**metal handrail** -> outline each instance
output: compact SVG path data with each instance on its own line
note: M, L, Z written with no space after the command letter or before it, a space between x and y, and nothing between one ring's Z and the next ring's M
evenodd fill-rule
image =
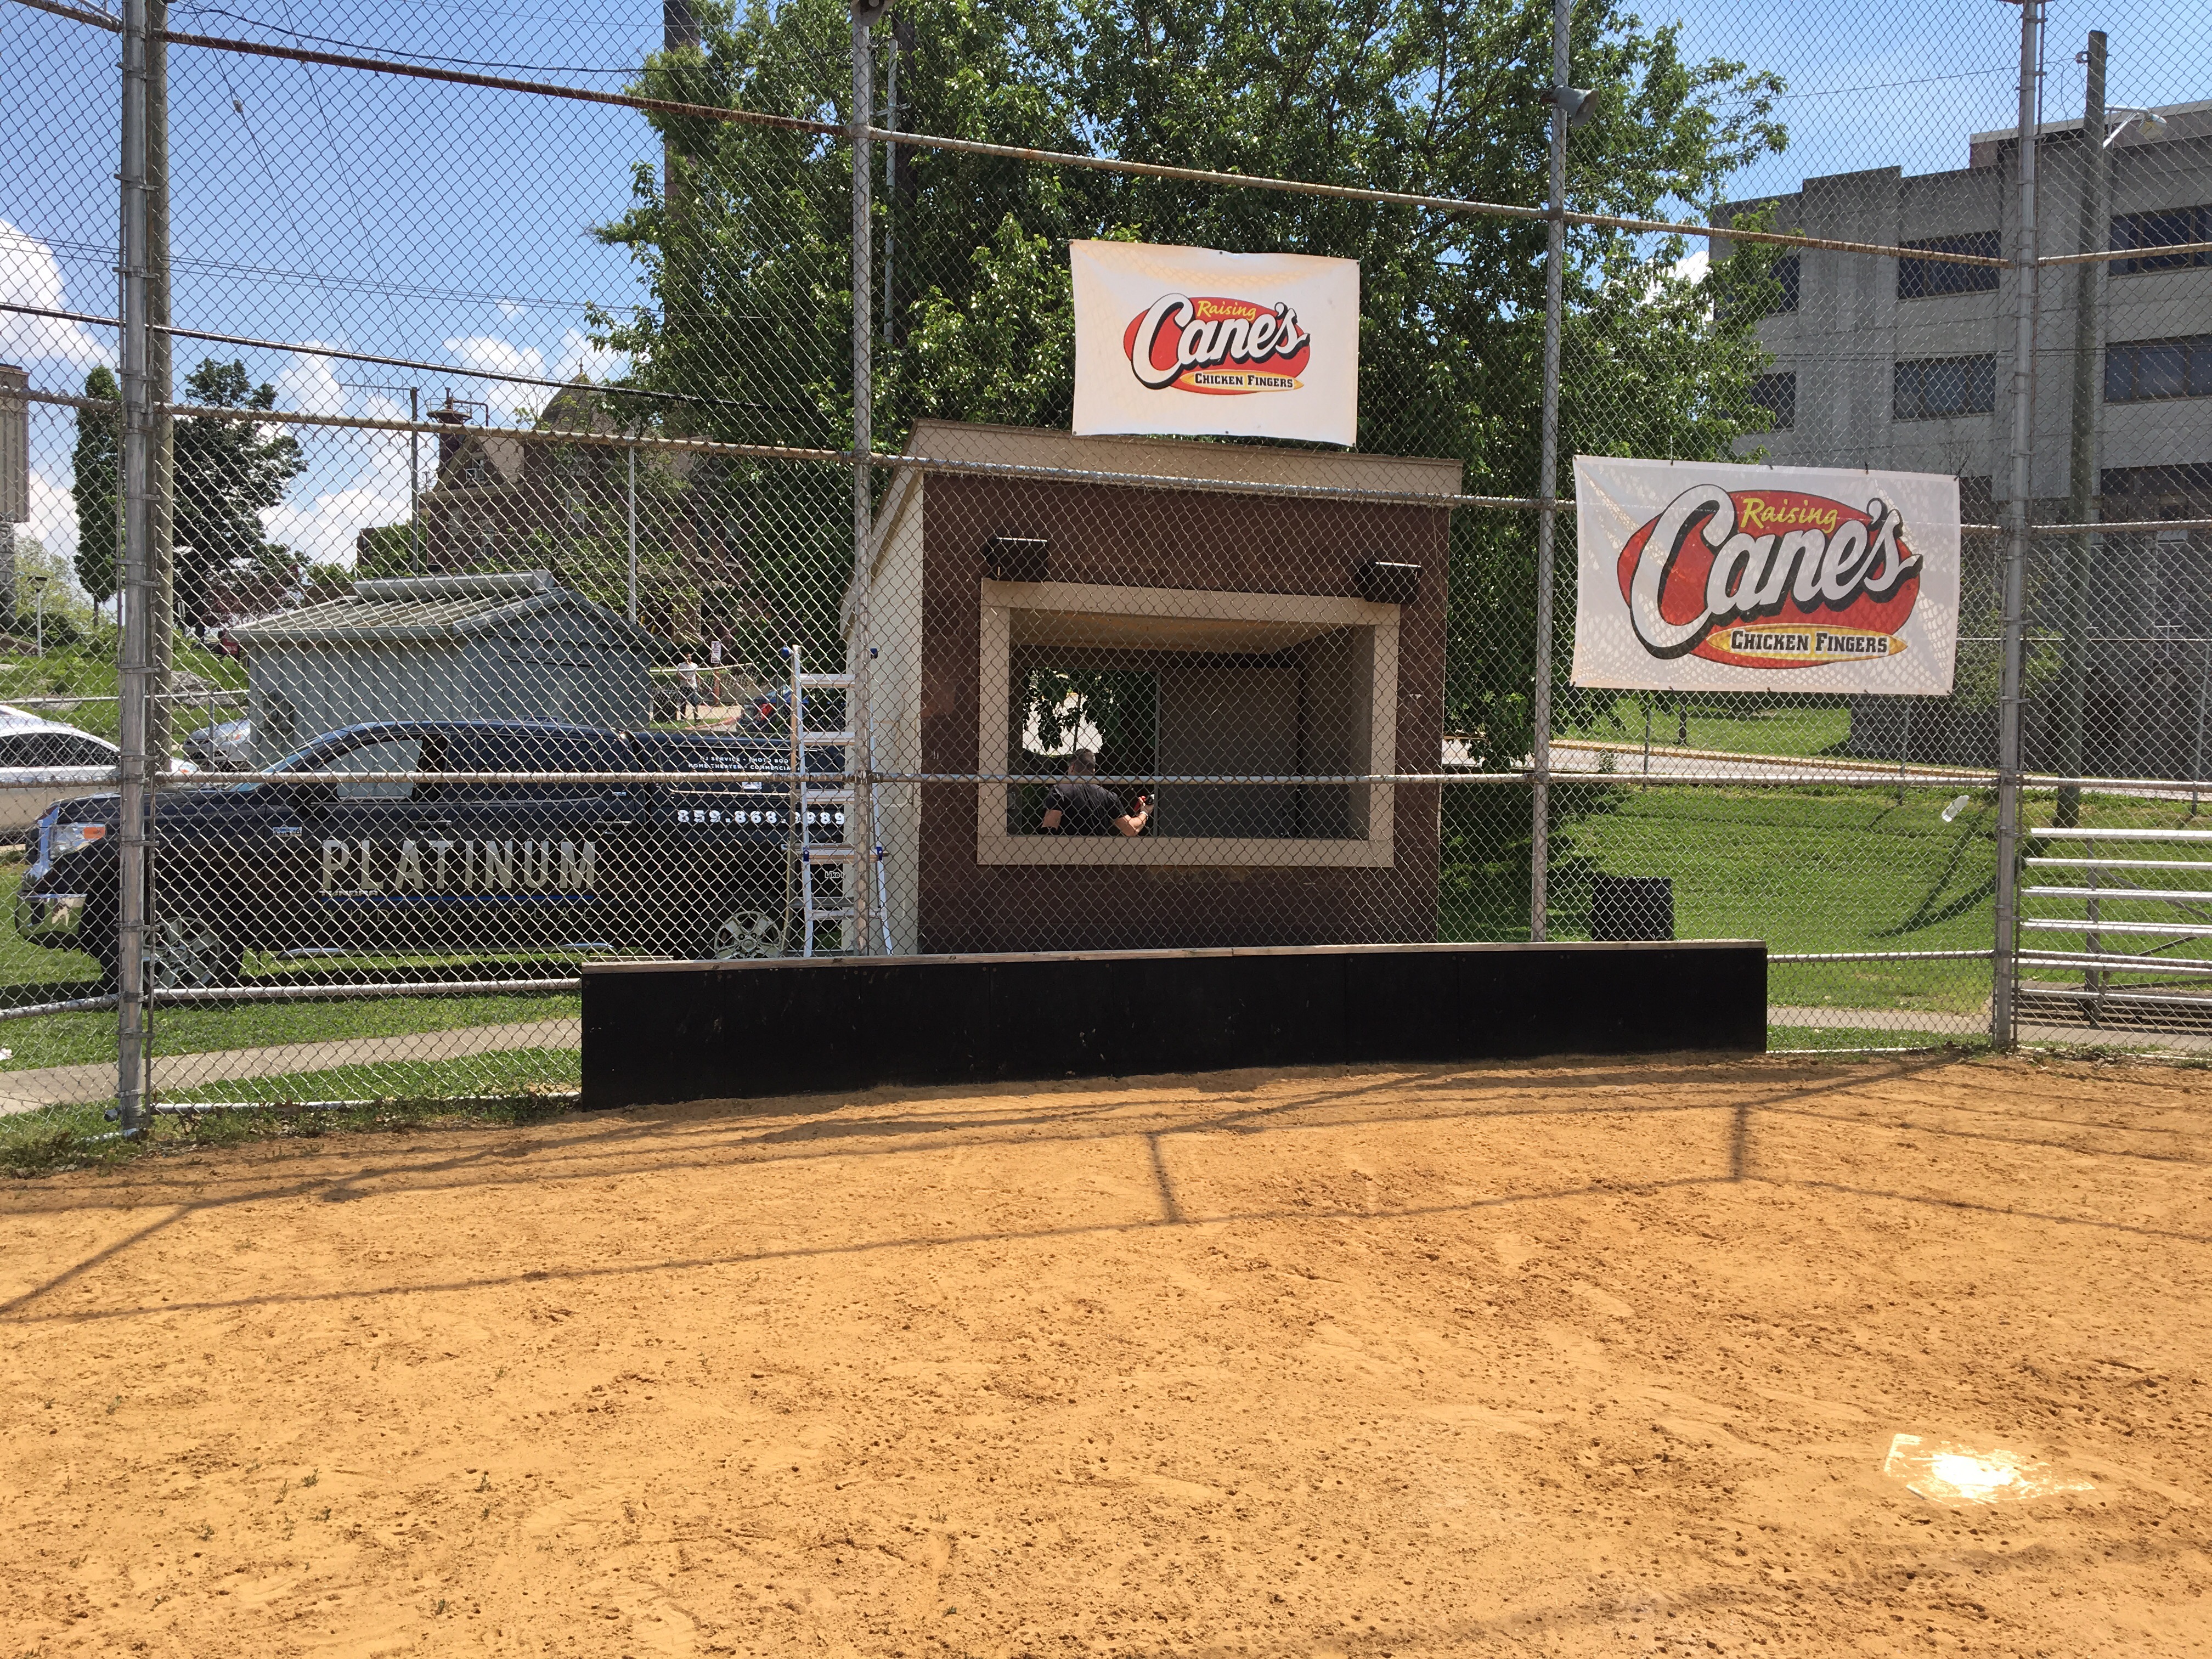
M2105 1005L2116 1004L2126 1006L2194 1010L2212 1021L2212 999L2129 990L2103 991L2039 985L2028 988L2027 994L2039 998L2047 998Z
M2212 975L2212 962L2115 953L2021 951L2017 958L2021 964L2081 969L2095 972L2118 971L2138 971L2179 974L2185 976Z
M2094 934L2112 933L2178 939L2212 938L2212 927L2196 927L2153 921L2118 921L2092 918L2022 918L2018 925L2027 930Z
M2025 865L2033 867L2064 867L2098 870L2130 870L2190 872L2212 875L2212 860L2188 860L2033 857L2024 860Z
M2096 900L2148 901L2172 902L2212 903L2212 892L2192 890L2162 890L2115 887L2058 887L2031 886L2021 889L2022 897L2074 898Z
M2212 830L2166 830L2138 829L2045 828L2024 830L2024 836L2035 839L2141 842L2178 842L2190 843L2212 843Z

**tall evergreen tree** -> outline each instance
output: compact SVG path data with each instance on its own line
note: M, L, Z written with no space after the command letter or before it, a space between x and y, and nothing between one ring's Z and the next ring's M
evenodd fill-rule
M80 409L76 416L76 435L72 454L72 494L77 526L77 548L73 564L78 581L96 605L110 600L117 592L121 530L119 504L119 387L114 374L104 366L93 368L85 378L83 396L111 404L107 410Z

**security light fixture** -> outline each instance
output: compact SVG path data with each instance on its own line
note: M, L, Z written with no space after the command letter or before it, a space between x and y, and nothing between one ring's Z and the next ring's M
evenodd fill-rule
M2108 149L2130 125L2140 123L2144 137L2154 137L2165 131L2169 124L2166 118L2153 109L2118 106L2107 108L2106 119L2118 122L2103 140L2103 148Z

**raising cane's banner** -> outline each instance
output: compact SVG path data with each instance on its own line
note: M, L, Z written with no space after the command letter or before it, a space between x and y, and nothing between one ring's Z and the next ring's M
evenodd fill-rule
M1311 440L1351 446L1356 439L1359 294L1357 261L1285 254L1233 254L1200 248L1078 240L1070 245L1076 339L1073 431L1079 435L1122 434L1258 436Z
M1576 457L1579 573L1573 683L1588 687L1697 691L1772 690L1940 696L1952 690L1959 617L1960 514L1956 477L1948 475Z

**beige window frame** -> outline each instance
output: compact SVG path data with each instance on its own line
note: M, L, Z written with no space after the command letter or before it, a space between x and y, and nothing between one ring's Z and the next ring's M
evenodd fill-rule
M985 580L981 582L978 753L981 771L999 770L1010 750L1012 653L1019 611L1060 620L1076 635L1091 630L1105 639L1118 635L1153 650L1217 650L1224 640L1272 641L1273 649L1346 627L1358 631L1369 675L1364 754L1348 773L1395 772L1400 607L1337 596L1229 592L1054 582L1026 583ZM976 856L981 865L1389 867L1394 863L1394 787L1386 785L1352 786L1355 824L1365 833L1341 838L1201 836L1149 834L1139 837L1016 836L1006 833L1012 786L985 784L977 788Z

